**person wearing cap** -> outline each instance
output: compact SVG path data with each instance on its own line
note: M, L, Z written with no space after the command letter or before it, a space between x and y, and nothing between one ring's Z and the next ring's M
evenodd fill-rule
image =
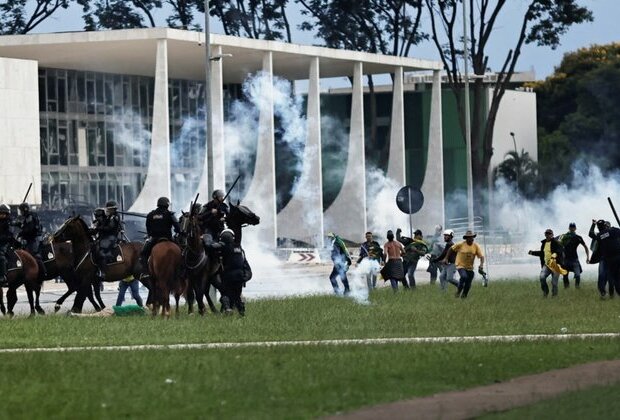
M478 257L480 261L479 272L483 270L484 262L484 256L482 250L478 244L473 241L477 235L470 230L468 230L463 237L464 241L454 245L450 249L446 258L449 261L453 254L455 254L455 265L460 277L455 297L467 298L474 276L474 268L475 258Z
M376 288L376 284L377 274L380 269L380 265L384 259L383 255L383 251L379 243L374 240L372 232L366 232L365 237L365 242L361 245L357 262L358 266L366 259L365 267L367 284L369 291Z
M413 289L416 287L415 272L420 258L429 252L428 244L424 241L422 231L418 229L414 233L414 237L412 242L405 246L405 253L403 258L404 264L407 268L405 271L408 278L409 287Z
M347 276L347 272L352 261L345 243L339 236L332 232L328 232L328 237L331 241L331 259L333 263L333 268L329 278L335 294L339 294L339 288L337 280L339 277L344 287L344 294L346 295L350 293L350 288Z
M547 278L551 275L552 291L552 296L555 297L558 293L558 284L561 267L563 260L564 251L560 242L554 238L553 230L547 228L544 233L546 238L541 241L541 246L539 251L533 250L528 251L528 255L537 256L540 258L541 268L540 276L539 276L543 297L547 297L549 293L549 288L547 282ZM557 268L559 264L559 271Z
M580 276L583 271L577 253L577 248L581 245L585 249L586 255L586 263L589 263L590 256L588 247L586 245L582 237L576 233L576 223L570 223L568 232L560 236L559 240L564 249L564 262L563 267L569 272L574 272L575 289L580 287ZM564 288L568 288L570 284L568 274L563 275L563 280Z
M386 262L381 271L382 276L385 281L389 280L392 288L395 293L398 289L398 282L402 281L405 288L409 287L405 278L405 273L403 265L402 258L405 252L403 244L396 240L392 231L388 230L386 235L387 241L383 247L384 254Z
M602 219L595 222L599 234L594 234L594 226L592 226L589 233L593 238L596 245L590 262L593 263L599 262L599 270L603 263L603 274L602 279L599 272L599 291L601 294L601 298L605 298L605 283L609 284L609 296L613 297L614 288L617 294L620 294L620 229L613 227Z
M453 240L454 236L453 230L448 229L443 232L444 247L441 253L431 261L439 265L441 271L439 275L440 287L442 291L446 291L448 283L452 284L458 288L458 282L453 278L456 271L455 260L457 254L451 253L448 259L448 254L451 248L454 244Z

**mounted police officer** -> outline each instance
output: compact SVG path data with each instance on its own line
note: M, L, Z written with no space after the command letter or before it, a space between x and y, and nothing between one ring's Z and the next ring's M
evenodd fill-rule
M230 209L224 201L225 195L224 191L218 189L213 192L212 196L212 200L203 206L199 215L199 220L200 226L204 233L203 237L205 244L209 244L218 238L226 226L225 221Z
M96 210L94 216L94 228L96 235L96 253L93 254L95 262L99 270L97 276L103 279L105 268L107 264L107 259L112 256L113 250L117 243L122 230L122 224L119 216L117 212L118 204L112 200L105 204L104 214L102 216L100 209Z
M251 271L249 266L246 261L244 252L240 245L235 244L235 239L234 232L229 229L224 229L220 235L219 242L213 242L207 245L207 249L217 251L222 259L222 269L221 273L222 285L222 296L220 300L222 307L222 312L228 314L232 313L233 308L236 308L242 316L245 314L245 305L241 297L243 285L251 278Z
M6 286L7 264L7 255L9 248L15 241L12 233L10 229L11 223L11 215L10 208L5 204L0 204L0 285Z
M148 214L146 220L146 228L148 237L142 250L141 257L141 263L146 268L149 256L155 244L162 238L172 240L172 229L176 234L180 234L180 227L177 219L173 212L169 211L170 201L167 197L160 197L157 202L157 208Z
M24 247L36 260L40 270L45 277L45 268L40 253L40 237L42 233L42 230L39 218L36 212L31 211L29 204L25 202L19 205L18 208L20 216L14 224L19 230L17 237L20 239Z

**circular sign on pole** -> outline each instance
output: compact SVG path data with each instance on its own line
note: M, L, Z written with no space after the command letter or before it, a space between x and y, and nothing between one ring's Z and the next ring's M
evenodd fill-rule
M403 213L408 214L414 214L418 212L422 207L424 203L424 198L423 194L419 188L415 188L410 186L405 186L398 191L396 198L396 203L398 207Z

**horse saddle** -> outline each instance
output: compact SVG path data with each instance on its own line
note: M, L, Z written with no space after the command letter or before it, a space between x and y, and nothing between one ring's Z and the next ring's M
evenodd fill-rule
M7 272L9 272L22 269L23 263L20 257L14 250L10 250L6 255L7 259Z
M109 250L105 250L108 252L103 253L102 256L104 259L106 267L107 266L119 264L124 262L125 260L121 245L116 245ZM91 257L92 260L92 254Z
M55 260L55 254L53 245L48 241L42 241L40 245L39 251L41 256L44 263L47 263L52 261Z

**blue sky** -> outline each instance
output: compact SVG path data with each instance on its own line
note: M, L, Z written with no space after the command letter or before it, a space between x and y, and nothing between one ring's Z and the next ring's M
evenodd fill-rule
M620 17L620 0L582 0L580 3L589 7L594 13L594 22L576 26L570 29L562 38L562 44L555 50L530 45L524 48L518 63L517 70L527 70L534 69L538 78L543 78L552 73L555 66L559 64L564 53L594 44L602 44L615 41L620 43L620 31L618 27L618 17ZM490 64L493 70L497 70L503 61L508 51L516 41L517 32L521 22L520 17L526 1L522 0L510 0L498 21L492 43L489 48ZM73 7L60 12L52 19L45 22L37 28L36 32L76 31L81 30L83 26L80 7ZM434 46L430 41L414 48L412 52L413 57L430 59L439 59ZM321 40L313 39L311 34L299 31L295 31L293 35L294 42L302 44L319 44ZM213 33L223 33L220 24L214 18L211 24ZM296 24L302 20L298 11L291 10L291 21ZM156 14L158 23L165 26L166 11ZM424 26L428 27L428 17L424 22ZM202 14L198 18L203 19Z

